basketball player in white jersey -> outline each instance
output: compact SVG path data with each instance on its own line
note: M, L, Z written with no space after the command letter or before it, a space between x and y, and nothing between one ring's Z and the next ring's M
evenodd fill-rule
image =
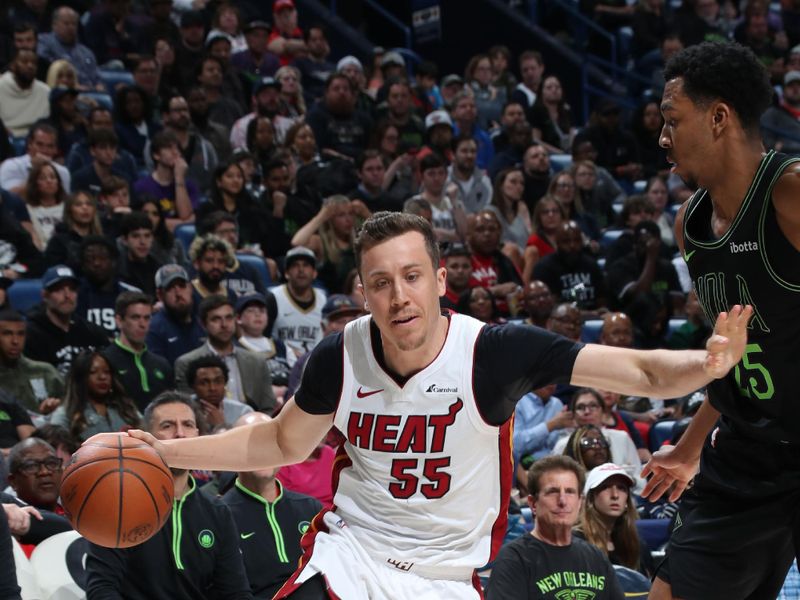
M445 269L439 267L438 248L430 225L422 218L404 213L377 213L365 222L355 246L357 265L370 314L347 325L343 333L326 337L312 353L300 388L274 421L195 440L158 441L142 431L129 433L152 444L172 467L241 471L304 461L333 424L346 436L333 468L334 507L317 515L303 541L305 553L297 570L275 598L305 599L390 600L477 599L482 596L474 572L497 554L504 533L512 473L511 422L516 400L528 391L556 381L613 390L630 395L678 397L724 375L741 358L746 342L746 324L752 309L738 307L720 315L706 351L644 351L579 344L538 328L524 325L488 326L464 315L441 315L438 298L445 293Z

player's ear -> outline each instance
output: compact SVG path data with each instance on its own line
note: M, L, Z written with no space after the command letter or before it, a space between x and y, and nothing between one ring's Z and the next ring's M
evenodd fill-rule
M445 295L446 291L446 276L447 270L443 267L439 267L436 271L436 275L438 295L441 296Z
M711 112L712 128L717 131L720 131L726 127L733 113L732 108L726 102L717 102L714 106Z

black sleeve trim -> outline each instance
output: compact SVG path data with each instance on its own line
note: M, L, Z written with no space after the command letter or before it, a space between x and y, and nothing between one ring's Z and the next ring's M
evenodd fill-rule
M336 410L343 386L344 355L343 334L339 333L325 337L312 351L304 370L300 386L294 396L297 406L306 412L317 415L328 414L333 414Z
M524 394L552 383L569 383L576 358L583 345L538 327L520 324L506 324L508 325L484 327L476 342L474 355L473 388L478 409L484 420L492 426L502 425L512 416L517 402Z

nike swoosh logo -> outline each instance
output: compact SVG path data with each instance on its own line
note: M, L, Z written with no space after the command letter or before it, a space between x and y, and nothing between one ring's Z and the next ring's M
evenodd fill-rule
M168 338L168 342L171 343L172 343L178 340L178 336L176 336L174 337Z
M127 369L123 369L118 371L119 375L125 375L128 371Z
M362 387L360 386L357 392L357 397L361 399L384 391L384 389L380 389L372 391L366 392L362 391Z
M240 534L241 539L244 540L245 540L255 535L255 532L249 532L251 533L243 534L245 533Z
M689 261L696 251L697 250L693 250L690 252L686 252L684 255L684 261L688 263Z

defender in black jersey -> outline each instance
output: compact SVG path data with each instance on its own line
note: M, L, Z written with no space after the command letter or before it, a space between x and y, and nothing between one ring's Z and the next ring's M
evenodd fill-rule
M752 310L736 307L720 316L706 351L642 351L576 343L528 325L490 327L464 315L442 316L438 298L445 293L445 269L439 267L438 247L429 222L416 216L400 213L377 213L365 222L354 248L369 315L350 323L341 335L328 337L313 350L299 391L274 420L199 439L159 441L142 431L130 434L155 446L171 467L182 468L201 467L216 470L248 471L304 461L334 423L345 436L333 466L334 508L317 515L302 542L304 553L297 570L275 598L346 598L350 600L409 600L432 597L476 600L481 596L474 570L493 558L502 543L513 463L510 439L513 408L522 391L564 379L577 386L593 386L629 394L672 397L684 394L725 375L741 358L746 342L746 326Z
M759 118L773 96L766 71L751 51L736 44L703 44L681 51L665 68L666 85L661 108L665 121L660 141L676 173L699 189L681 209L676 220L676 238L686 260L697 296L708 316L739 302L753 306L753 316L748 326L748 342L741 360L727 376L708 385L708 398L676 447L658 451L643 472L653 475L643 493L655 499L671 489L670 500L677 499L700 467L692 488L684 497L677 515L666 560L659 569L649 598L748 599L775 598L793 558L800 519L800 403L797 396L800 346L800 159L763 150L759 132Z

